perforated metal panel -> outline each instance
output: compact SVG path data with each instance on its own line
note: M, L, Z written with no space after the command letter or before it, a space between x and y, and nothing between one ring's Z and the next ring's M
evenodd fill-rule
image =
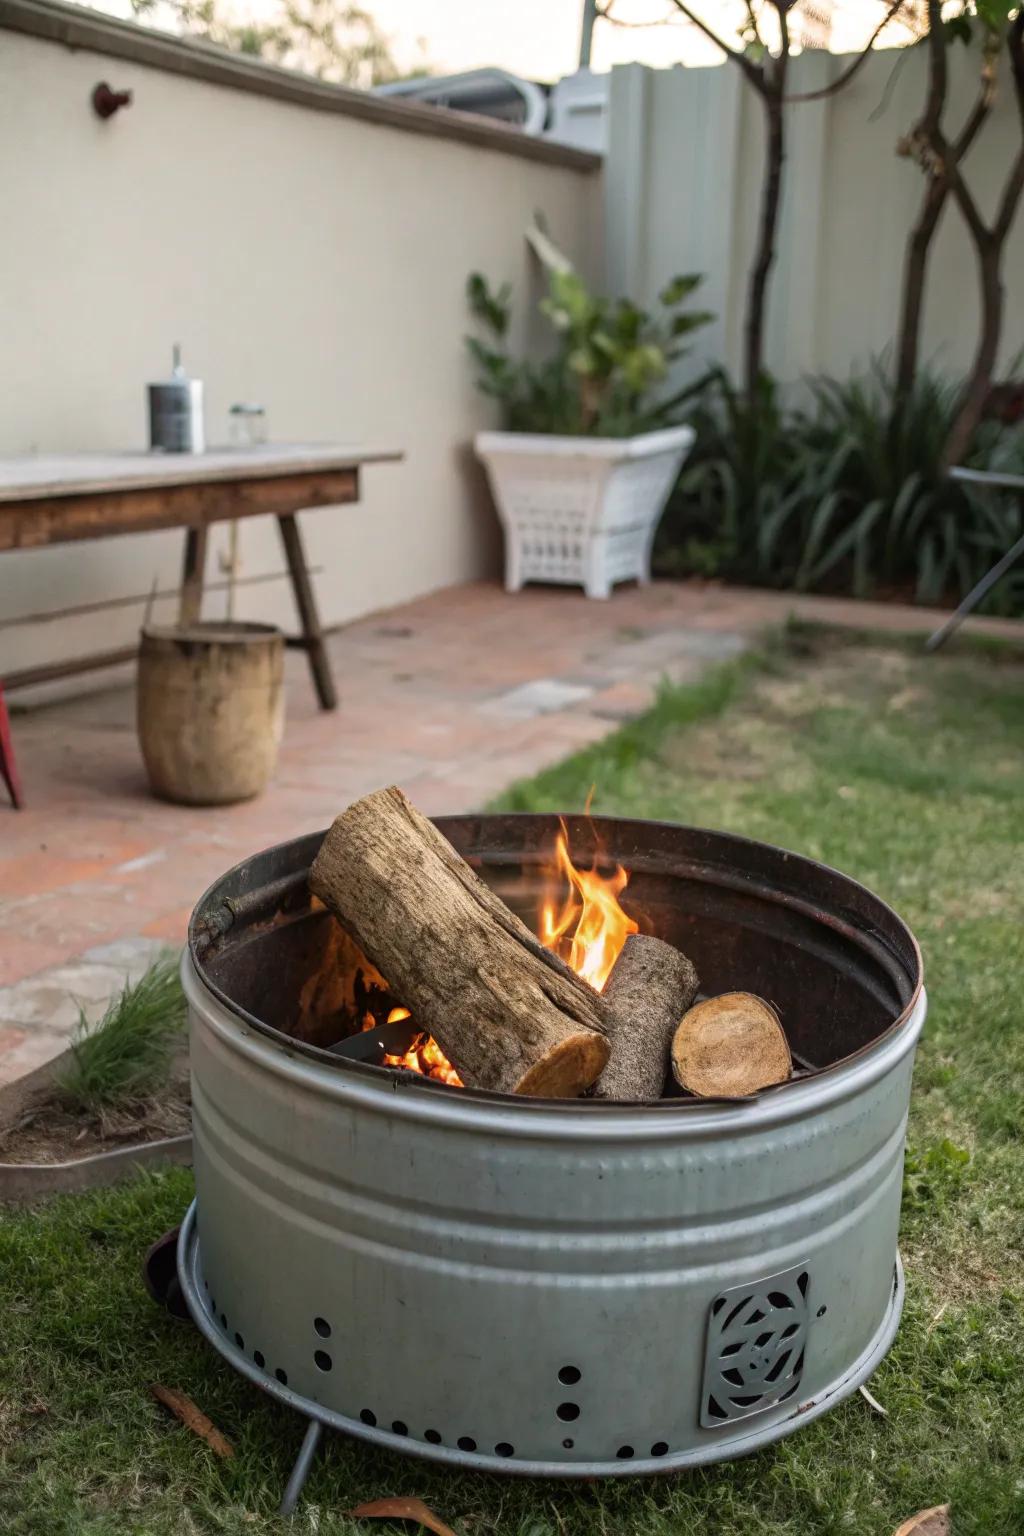
M783 1403L796 1394L801 1380L810 1322L809 1301L810 1275L806 1268L798 1266L767 1277L755 1283L736 1286L720 1292L712 1304L709 1317L700 1418L702 1427L713 1428L754 1415Z

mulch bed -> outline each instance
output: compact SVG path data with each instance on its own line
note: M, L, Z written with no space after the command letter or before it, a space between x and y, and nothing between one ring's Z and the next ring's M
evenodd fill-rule
M59 1088L51 1083L21 1109L10 1125L0 1129L0 1164L59 1164L133 1145L144 1144L187 1133L190 1128L190 1097L187 1055L174 1061L167 1082L158 1094L96 1113L68 1108L62 1100Z

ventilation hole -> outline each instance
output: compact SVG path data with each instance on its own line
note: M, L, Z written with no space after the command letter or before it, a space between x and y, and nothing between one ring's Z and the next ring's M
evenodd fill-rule
M392 1432L400 1436L404 1436L408 1435L408 1426L402 1421L395 1420L391 1426Z
M580 1410L579 1405L570 1402L566 1402L559 1405L556 1410L557 1416L560 1420L567 1422L575 1421L580 1415Z
M748 1407L761 1402L762 1394L755 1394L744 1396L734 1396L730 1399L734 1406L741 1407Z
M499 1442L494 1448L496 1454L503 1457L510 1457L514 1455L514 1448L509 1442Z
M662 1457L668 1453L669 1447L667 1443L659 1440L652 1445L650 1453L652 1457Z
M752 1324L764 1320L766 1314L761 1310L756 1310L751 1313L747 1321Z
M634 1455L634 1447L627 1445L623 1445L618 1450L616 1454L619 1459L631 1459Z
M209 1282L204 1277L204 1287L209 1294Z
M742 1387L744 1383L742 1374L735 1367L721 1371L723 1379L736 1386Z
M743 1341L737 1341L724 1346L720 1351L720 1358L726 1358L737 1354L743 1346Z
M800 1324L798 1322L794 1322L787 1327L781 1335L781 1339L785 1340L791 1337L799 1331Z
M785 1350L778 1358L767 1373L765 1377L766 1381L773 1383L778 1380L791 1356L792 1350Z
M275 1373L276 1378L281 1384L286 1385L288 1380L287 1374L282 1368L276 1368Z
M562 1441L562 1447L568 1450L574 1448L574 1440L571 1438L567 1438Z
M808 1272L802 1272L797 1278L797 1284L802 1294L806 1299L809 1281L809 1276Z
M265 1365L265 1357L259 1350L255 1350L253 1356L254 1362L261 1370Z
M819 1318L825 1315L827 1311L827 1306L823 1304L817 1311L816 1316Z
M328 1353L322 1350L315 1350L313 1359L316 1365L322 1372L329 1372L332 1368L333 1363L332 1358Z
M792 1382L792 1383L780 1396L778 1400L780 1403L784 1402L796 1392L799 1384L799 1377Z
M314 1320L314 1329L319 1336L325 1339L331 1337L331 1325L323 1318L318 1316Z
M464 1436L459 1438L457 1442L458 1448L465 1452L475 1452L477 1448L477 1443L472 1437Z
M558 1373L558 1378L561 1383L568 1385L575 1385L581 1378L582 1372L575 1366L568 1365L562 1367Z
M768 1300L773 1307L780 1310L791 1310L793 1306L792 1299L784 1293L776 1291L768 1294Z
M240 1350L244 1350L244 1339L237 1331L234 1336L235 1342L237 1346Z
M723 1322L721 1331L725 1335L748 1303L751 1297L746 1296L738 1302ZM764 1314L759 1312L752 1315L748 1321L759 1321L763 1319Z
M371 1427L375 1426L377 1422L375 1414L370 1410L365 1408L360 1411L360 1418L363 1423Z
M755 1341L755 1346L759 1348L763 1348L773 1339L773 1333L769 1331L758 1335ZM790 1328L796 1328L798 1324L793 1324Z
M226 1330L227 1324L226 1315L222 1312L220 1315L220 1326Z
M217 1305L215 1300L211 1294L210 1304L211 1312L216 1315L217 1309Z
M439 1432L433 1429L427 1429L424 1433L424 1439L428 1442L434 1444L438 1444L442 1443L442 1438Z
M802 1372L804 1364L804 1353L802 1350L794 1367L794 1374L798 1379Z
M712 1311L712 1315L717 1316L725 1304L725 1298L720 1296L713 1304Z
M717 1401L714 1396L709 1396L707 1407L708 1415L716 1419L724 1420L728 1417L727 1413L720 1405Z

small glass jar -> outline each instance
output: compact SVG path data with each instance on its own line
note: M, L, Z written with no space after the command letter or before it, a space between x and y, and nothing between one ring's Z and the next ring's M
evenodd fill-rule
M267 424L265 407L255 403L236 403L229 408L229 439L231 446L240 448L257 446L267 442Z

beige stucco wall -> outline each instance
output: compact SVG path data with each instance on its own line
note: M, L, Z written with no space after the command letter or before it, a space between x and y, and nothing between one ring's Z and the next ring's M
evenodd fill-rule
M598 227L599 174L317 110L0 30L0 335L0 453L144 446L144 381L167 374L172 341L181 340L189 369L206 381L208 440L225 441L228 405L239 398L264 402L274 438L361 442L404 449L405 464L367 470L362 505L303 514L310 559L325 568L316 585L324 621L337 622L497 568L498 537L483 483L466 448L476 427L494 422L494 411L474 393L464 347L466 273L475 268L512 281L522 302L533 282L522 232L538 208L565 247L586 262ZM0 618L174 584L183 535L169 532L0 557ZM142 610L0 630L0 672L132 641ZM264 519L241 525L244 576L282 568L275 526ZM242 592L240 614L294 624L290 591L284 582ZM90 112L89 95L99 79L134 92L134 105L105 124ZM214 556L227 545L223 525L214 538Z

